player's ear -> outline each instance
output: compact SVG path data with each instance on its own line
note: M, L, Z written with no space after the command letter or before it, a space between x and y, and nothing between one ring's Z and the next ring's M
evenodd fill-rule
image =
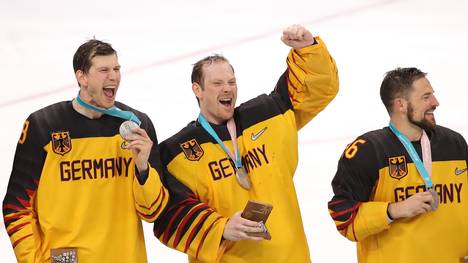
M193 82L192 85L192 90L195 95L198 99L200 99L202 88L197 82Z
M87 87L87 77L85 73L81 70L77 70L75 73L76 78L81 87Z
M394 112L406 113L407 109L407 101L403 98L395 98L394 101L393 106Z

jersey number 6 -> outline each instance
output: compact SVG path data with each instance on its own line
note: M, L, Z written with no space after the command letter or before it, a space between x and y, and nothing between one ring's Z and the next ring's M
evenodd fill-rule
M350 159L354 157L358 151L358 144L362 144L366 143L366 141L362 139L357 139L352 143L347 146L344 152L345 157L348 159Z

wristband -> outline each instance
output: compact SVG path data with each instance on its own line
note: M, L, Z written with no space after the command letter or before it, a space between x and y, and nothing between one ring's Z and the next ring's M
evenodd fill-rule
M386 213L387 215L387 220L390 224L391 223L395 220L394 219L390 214L389 210L390 202L387 207Z

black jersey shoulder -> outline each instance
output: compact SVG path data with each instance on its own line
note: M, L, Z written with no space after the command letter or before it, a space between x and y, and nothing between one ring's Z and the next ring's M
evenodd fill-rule
M386 142L385 138L389 136L385 129L381 129L368 132L357 137L354 141L350 142L344 150L338 164L336 173L332 181L335 195L339 199L343 198L353 200L364 201L368 201L376 181L378 180L379 170L383 165L382 156L382 146L386 147ZM334 205L333 209L343 210L351 208L354 204L350 205L346 203L341 205Z
M428 131L428 136L430 137L432 153L432 160L435 161L462 160L466 160L467 156L468 147L466 141L461 134L450 129L442 126L437 125L434 130Z
M44 145L48 143L51 139L51 134L55 132L66 132L70 130L65 127L71 126L74 122L76 118L73 118L72 106L71 101L64 101L55 103L38 110L34 112L29 116L27 120L29 123L28 137L33 137L29 139L37 140L40 145Z
M199 146L203 144L212 140L210 136L197 121L191 121L188 125L172 136L163 141L158 145L161 156L161 160L164 165L166 165L175 157L183 151L181 144L188 142L195 143ZM223 129L221 125L212 125L213 129L222 137L222 140L226 140L225 133L228 133L226 128Z
M370 131L359 136L351 143L347 147L344 152L342 158L346 157L345 153L348 151L352 154L353 149L348 147L353 145L357 151L349 161L354 162L359 166L365 166L369 168L369 173L373 173L376 168L378 170L387 166L388 166L388 158L404 155L405 153L402 148L398 139L391 131L388 127L383 127L385 128Z
M280 78L274 90L269 95L263 94L240 105L235 111L234 117L238 126L238 130L242 131L258 123L284 113L292 108L292 104L288 95L286 74L283 74Z
M57 132L69 132L71 138L100 137L109 137L118 134L120 125L124 120L120 118L104 114L103 116L98 119L90 119L74 110L71 101L62 101L43 108L31 114L28 119L31 122L35 123L36 129L40 129L35 133L47 142L50 138L51 134ZM142 125L147 125L149 119L145 114L130 107L120 102L116 102L115 105L123 110L134 112L142 122Z
M389 142L389 135L388 131L384 128L385 129L380 129L367 132L359 136L352 142L348 145L346 149L349 149L348 146L355 145L358 150L356 153L357 158L362 155L366 156L371 155L377 156L379 151L388 148Z

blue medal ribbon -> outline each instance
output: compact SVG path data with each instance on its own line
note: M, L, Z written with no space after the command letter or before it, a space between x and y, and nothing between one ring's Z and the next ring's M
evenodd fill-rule
M390 122L389 126L390 130L394 133L403 145L413 161L418 171L425 183L426 187L426 189L430 189L434 186L433 185L432 181L422 161L417 152L408 138L396 128L392 122Z
M199 112L198 120L201 125L215 140L222 148L230 158L234 161L236 168L237 169L238 169L242 168L242 164L239 151L237 148L236 151L237 155L235 161L229 150L224 144L222 141L208 122L204 116L200 113ZM231 138L234 140L237 138ZM234 143L233 146L234 148Z
M84 107L95 111L98 112L116 117L123 119L132 121L138 124L140 126L141 122L139 119L133 112L129 111L124 111L119 108L115 106L110 107L112 108L107 109L96 107L83 101L78 94L77 98L76 99L79 104Z

